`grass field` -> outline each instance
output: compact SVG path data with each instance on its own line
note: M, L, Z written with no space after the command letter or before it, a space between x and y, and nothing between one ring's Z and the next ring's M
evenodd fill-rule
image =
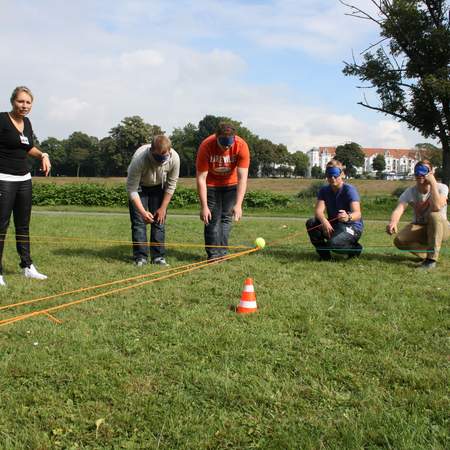
M367 223L362 241L366 251L360 259L318 262L307 241L303 221L271 218L249 218L234 227L231 245L251 245L256 236L263 236L270 245L263 251L76 305L53 314L60 324L43 315L0 327L0 449L252 449L350 449L373 448L408 449L445 449L449 443L448 350L449 305L448 278L450 263L448 245L436 272L418 273L414 259L391 248L391 238L383 233L384 223ZM139 275L156 273L155 267L136 268L131 264L127 215L34 215L32 223L33 254L36 265L50 278L43 282L23 279L19 274L13 240L9 237L4 254L5 277L9 288L0 291L0 306ZM168 224L168 258L173 267L204 260L201 222L195 217L171 217ZM139 282L135 281L1 311L0 320ZM238 304L245 277L253 277L260 311L250 316L239 316L229 308Z
M248 187L249 191L267 191L292 195L308 188L312 184L322 180L313 179L263 178L250 178L248 182ZM349 182L357 187L361 195L367 196L378 195L390 195L397 188L410 186L412 181L359 180L353 179ZM48 177L35 177L32 182L39 183L90 183L109 184L107 185L121 184L125 185L125 178L117 177L104 178ZM188 188L195 188L195 178L179 178L179 185Z

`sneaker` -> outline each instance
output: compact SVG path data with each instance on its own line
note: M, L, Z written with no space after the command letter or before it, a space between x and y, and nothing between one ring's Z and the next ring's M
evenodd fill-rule
M360 244L355 244L354 248L348 253L348 259L357 258L361 255L363 248Z
M23 269L23 273L25 277L34 279L43 280L47 279L47 276L37 271L36 267L32 264L30 266Z
M152 264L163 266L169 266L169 265L166 261L164 257L157 257L153 259L152 260Z
M0 275L0 286L6 286L6 282L4 280L3 275Z
M429 259L425 259L418 267L419 270L431 270L435 268L437 264L435 260Z
M147 264L148 263L147 259L143 258L138 258L140 259L135 260L134 264L138 267L141 267Z

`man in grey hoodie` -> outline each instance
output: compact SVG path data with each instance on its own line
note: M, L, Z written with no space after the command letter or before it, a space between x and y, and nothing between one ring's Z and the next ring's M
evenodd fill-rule
M146 144L138 148L134 154L128 168L127 187L132 234L134 263L138 266L142 266L148 262L147 224L151 224L150 245L151 263L166 266L167 264L165 258L165 224L167 208L175 190L179 176L180 160L178 153L172 148L170 139L163 135L157 135L153 139L151 144Z

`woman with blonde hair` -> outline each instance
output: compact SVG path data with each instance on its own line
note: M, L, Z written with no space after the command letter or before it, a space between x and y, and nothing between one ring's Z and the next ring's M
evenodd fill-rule
M32 109L33 95L27 87L19 86L13 90L10 100L12 108L10 112L0 112L0 286L7 286L3 277L2 258L5 239L10 220L11 214L13 215L16 235L16 248L20 258L20 266L25 277L42 280L48 277L38 272L31 259L30 252L29 229L32 201L32 184L30 170L28 165L27 156L41 160L41 170L47 176L51 167L48 154L42 152L34 146L33 132L30 120L26 117Z

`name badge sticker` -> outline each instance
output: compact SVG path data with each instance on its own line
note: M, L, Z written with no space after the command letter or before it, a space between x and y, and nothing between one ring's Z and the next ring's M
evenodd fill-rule
M29 141L28 137L24 135L20 135L20 140L21 144L28 145L29 145Z
M350 227L346 227L346 232L353 236L355 235L355 234L354 230Z

